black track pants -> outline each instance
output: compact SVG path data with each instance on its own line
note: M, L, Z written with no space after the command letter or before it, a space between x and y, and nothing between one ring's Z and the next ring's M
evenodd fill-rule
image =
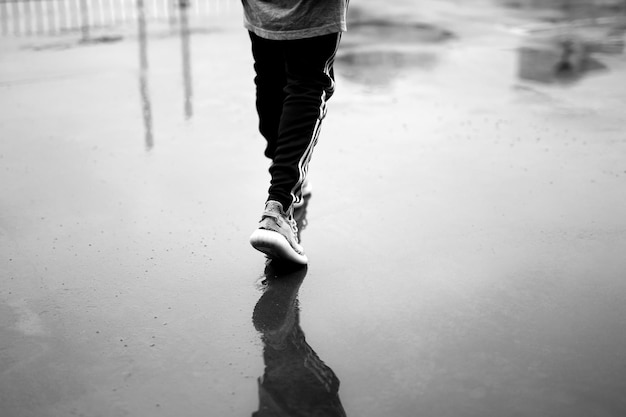
M313 149L318 139L322 120L326 113L326 102L334 92L333 64L340 37L339 33L310 38L294 40L269 40L250 33L254 61L256 92L256 106L259 117L259 129L267 142L265 155L273 161L270 168L271 179L268 200L280 201L286 211L301 195L301 186L306 176Z

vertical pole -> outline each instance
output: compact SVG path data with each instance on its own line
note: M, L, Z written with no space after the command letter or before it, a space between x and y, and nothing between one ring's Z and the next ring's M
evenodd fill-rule
M94 26L100 25L98 26L102 27L105 26L104 11L103 4L103 0L97 0L96 5L94 5L94 15L97 15L97 20L95 16L93 22Z
M32 13L30 0L25 1L27 2L22 3L23 5L23 12L24 10L23 17L25 33L27 35L31 35L33 34L32 21Z
M34 25L33 34L38 35L42 33L43 32L42 27L41 20L42 22L41 4L38 0L33 3L32 14L32 19L31 19Z
M113 0L108 0L107 5L108 3L109 13L109 17L110 21L112 24L116 24L117 23L116 18L116 8L113 2Z
M46 34L54 33L54 27L51 23L52 16L50 15L49 4L49 0L44 0L40 2L41 23L42 21L41 31Z
M185 99L184 102L184 113L186 119L190 119L193 115L193 90L191 69L190 36L188 10L190 6L190 0L180 0L179 6L180 10L180 28L181 44L183 73L183 83Z
M54 33L59 33L61 29L60 11L59 10L58 0L52 0L51 3L51 7L50 5L49 12L51 9L52 16L51 21L53 22L52 24Z
M168 1L169 11L168 16L169 14L169 21L170 29L171 33L174 33L175 27L177 23L177 15L178 11L177 4L177 0L166 0Z
M152 113L148 77L148 70L149 66L147 50L147 32L144 3L144 0L136 0L139 43L139 56L140 72L139 80L140 86L141 106L145 132L145 146L148 151L152 149L154 145Z
M118 0L120 12L120 19L122 22L126 22L126 16L127 18L126 11L124 1L125 0Z
M89 16L89 10L87 0L80 0L80 7L81 29L82 37L81 42L88 42L90 37Z
M9 32L8 33L9 28L8 21L8 3L2 2L0 4L0 23L2 30L2 34L3 36L7 36Z
M21 18L23 17L23 13L21 13L20 8L21 3L16 2L14 3L13 4L13 20L15 25L14 29L15 35L19 35L22 33L22 29ZM23 7L22 10L23 12Z
M138 9L135 7L134 7L130 9L130 19L134 20L138 19ZM142 2L142 8L144 15L144 21L145 19L145 3Z
M81 0L70 0L71 2L70 12L71 28L74 29L80 29L80 24L81 20L80 15L80 4Z
M59 31L62 33L64 29L68 29L70 25L68 23L67 12L67 8L66 1L64 0L58 0L58 6L57 8L59 16Z

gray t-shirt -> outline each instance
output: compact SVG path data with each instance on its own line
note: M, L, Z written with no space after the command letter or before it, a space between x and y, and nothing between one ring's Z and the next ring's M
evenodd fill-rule
M289 40L306 38L346 31L346 14L349 0L242 0L244 11L244 26L250 31L263 38L277 40Z

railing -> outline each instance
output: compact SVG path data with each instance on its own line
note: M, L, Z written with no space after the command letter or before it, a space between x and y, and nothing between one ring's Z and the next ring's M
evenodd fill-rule
M52 35L89 29L105 28L136 21L138 16L139 0L0 0L0 36L27 36ZM222 13L236 7L236 0L142 0L142 6L146 19L170 21L177 19L180 7L186 7L189 18L198 17L204 17Z

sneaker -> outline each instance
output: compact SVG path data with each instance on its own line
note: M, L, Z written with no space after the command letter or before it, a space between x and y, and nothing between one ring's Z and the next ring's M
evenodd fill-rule
M294 209L298 209L302 207L307 199L310 198L312 191L312 186L309 180L305 179L301 187L301 196L299 200L299 201L293 203Z
M269 258L286 260L300 264L307 264L308 260L304 253L304 249L299 243L297 236L298 232L296 223L291 214L285 213L282 204L276 201L270 200L266 204L258 229L254 231L250 238L251 245L256 249L266 254Z
M302 245L302 239L301 234L306 228L308 224L307 215L307 208L309 200L308 197L305 199L303 199L303 204L297 208L294 207L293 217L296 222L297 230L298 230L297 235L298 240Z

